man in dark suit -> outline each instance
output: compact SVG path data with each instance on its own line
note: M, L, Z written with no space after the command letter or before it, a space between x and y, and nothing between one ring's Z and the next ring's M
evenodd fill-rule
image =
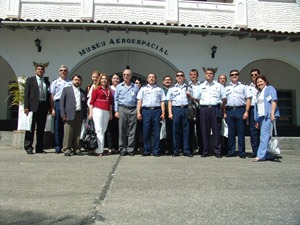
M82 80L80 75L76 74L72 76L72 85L64 88L60 100L60 107L62 120L64 121L64 129L63 148L65 156L71 156L72 150L74 155L82 155L80 148L80 135L82 122L87 118L87 103L86 94L83 89L80 88Z
M36 138L36 144L35 149L36 153L46 153L43 148L44 148L44 132L46 123L47 115L51 108L50 101L50 97L49 88L50 84L49 80L44 77L45 69L43 65L37 65L35 69L36 75L28 78L26 80L24 92L24 112L27 116L30 111L33 111L31 130L25 132L24 148L28 154L33 154L33 145L32 147L34 137L35 125L37 125Z

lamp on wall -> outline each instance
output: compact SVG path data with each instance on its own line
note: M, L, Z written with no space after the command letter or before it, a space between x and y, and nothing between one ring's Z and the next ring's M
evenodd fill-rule
M41 44L41 40L40 39L36 39L35 42L36 47L38 48L38 52L41 52L42 48Z
M215 58L215 54L217 51L217 45L216 47L215 45L211 47L212 52L211 53L211 57L214 58Z

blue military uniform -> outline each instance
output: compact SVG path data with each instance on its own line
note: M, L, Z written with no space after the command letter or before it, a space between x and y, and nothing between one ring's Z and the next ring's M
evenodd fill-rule
M212 129L213 139L213 147L214 153L216 157L221 157L221 119L222 115L221 106L224 101L222 100L226 98L224 86L219 83L213 80L210 84L208 81L205 81L199 85L196 90L194 97L200 101L200 123L202 139L203 147L202 157L207 157L209 154L210 145L211 131Z
M54 120L54 127L55 145L55 149L56 153L60 153L62 148L63 137L64 133L64 125L61 117L60 108L60 100L62 92L64 88L64 87L71 86L72 82L68 79L64 80L60 77L52 81L50 88L50 92L53 96L54 104L55 115Z
M198 147L199 153L202 153L202 139L201 135L200 118L200 111L199 107L197 109L197 118L196 122L192 121L190 121L189 128L189 140L191 151L193 151L194 144L195 140L197 140ZM193 93L196 93L197 89L197 87L201 84L198 80L195 84L191 81L190 80L189 85L193 91ZM194 103L198 106L199 106L199 104L196 102ZM195 129L196 127L196 131L195 133ZM196 139L195 138L196 135Z
M153 149L152 154L155 156L159 156L160 146L159 147L160 139L160 118L162 114L161 103L165 101L165 97L164 93L162 89L156 85L152 86L148 84L140 89L137 96L137 99L142 101L142 108L143 128L144 150L144 155L151 155L151 137L153 137Z
M189 88L187 84L179 85L177 82L168 92L167 96L167 100L171 101L172 106L173 122L173 154L174 156L178 156L180 151L181 145L181 141L183 144L183 151L185 155L189 156L192 154L191 151L189 143L189 122L187 118L188 104L188 98L186 92L188 89L193 96L192 92L193 93L191 88ZM182 138L183 136L183 140L181 140Z
M236 145L235 140L236 135L238 135L238 149L240 158L245 158L245 120L242 118L245 112L247 99L251 97L251 96L246 85L238 82L234 85L231 81L225 88L227 100L226 109L226 113L227 117L226 120L228 127L228 156L234 156L235 152Z
M256 104L257 100L258 89L256 87L254 83L251 83L248 87L249 92L251 96L251 106L249 112L249 118L250 136L250 140L252 149L252 153L253 157L256 157L258 148L259 147L259 143L260 129L257 129L255 126L256 123L254 119L254 105Z

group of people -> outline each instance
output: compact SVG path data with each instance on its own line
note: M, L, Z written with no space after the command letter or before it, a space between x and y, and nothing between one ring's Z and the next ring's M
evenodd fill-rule
M46 153L43 148L44 131L47 113L51 113L54 119L55 153L64 152L64 156L81 155L80 135L82 124L86 119L93 120L97 139L98 148L91 153L96 156L104 156L104 141L107 140L108 154L118 153L122 156L129 155L134 157L138 144L139 135L143 137L143 150L140 155L158 157L163 154L169 154L175 157L182 155L193 158L195 148L202 157L207 157L213 154L217 158L235 156L236 143L235 139L238 135L238 156L242 159L246 158L245 147L245 138L246 120L249 120L250 130L250 137L254 162L264 161L276 157L268 153L268 143L271 137L272 122L276 120L279 116L276 90L268 82L265 76L261 75L259 69L252 69L250 73L252 83L247 85L240 82L240 75L238 70L231 70L229 74L230 81L227 85L227 75L221 74L215 81L215 70L211 68L205 68L205 80L200 83L198 71L194 68L188 72L190 80L187 84L185 75L183 71L178 71L175 77L176 83L172 85L172 76L163 76L162 87L157 86L157 77L155 73L147 74L147 84L141 87L139 79L136 83L132 83L132 72L129 68L123 71L121 84L119 75L113 74L110 79L107 74L96 71L92 73L92 83L84 91L81 87L82 77L76 73L69 79L67 66L63 65L59 67L59 77L50 83L44 76L45 70L44 66L40 65L35 68L36 75L26 80L24 94L24 113L33 112L31 131L26 131L24 145L27 154L33 154L33 136L36 124L37 126L35 153ZM192 120L188 120L189 104L195 104L197 116ZM228 139L221 134L222 124L228 124Z

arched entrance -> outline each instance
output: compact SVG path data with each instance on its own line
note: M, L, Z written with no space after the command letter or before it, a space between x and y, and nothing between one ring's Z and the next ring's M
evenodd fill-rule
M278 92L278 103L280 110L281 116L279 122L280 124L295 125L299 126L300 122L300 108L297 104L297 99L300 99L300 90L299 86L300 80L300 72L295 68L289 64L285 62L279 60L271 59L262 59L260 60L254 61L245 66L241 71L242 77L241 77L243 82L249 83L250 79L250 69L256 68L260 70L262 75L266 76L272 86L273 85L277 90Z
M17 107L13 108L9 108L10 103L8 86L10 82L16 81L16 75L13 70L9 64L4 58L0 56L0 69L1 67L0 74L1 79L0 96L0 100L1 104L0 111L0 115L1 125L0 130L9 130L16 129L18 111ZM22 76L22 74L21 74L17 76Z
M133 73L133 77L138 77L142 79L146 79L147 75L152 72L157 74L159 86L162 82L162 78L166 75L172 75L176 73L177 69L174 65L162 57L151 52L139 49L127 48L129 49L112 49L108 51L99 52L84 60L78 63L70 73L70 74L79 73L83 78L83 88L90 83L90 76L92 71L96 70L107 73L109 76L115 73L121 75L126 66L129 66Z

